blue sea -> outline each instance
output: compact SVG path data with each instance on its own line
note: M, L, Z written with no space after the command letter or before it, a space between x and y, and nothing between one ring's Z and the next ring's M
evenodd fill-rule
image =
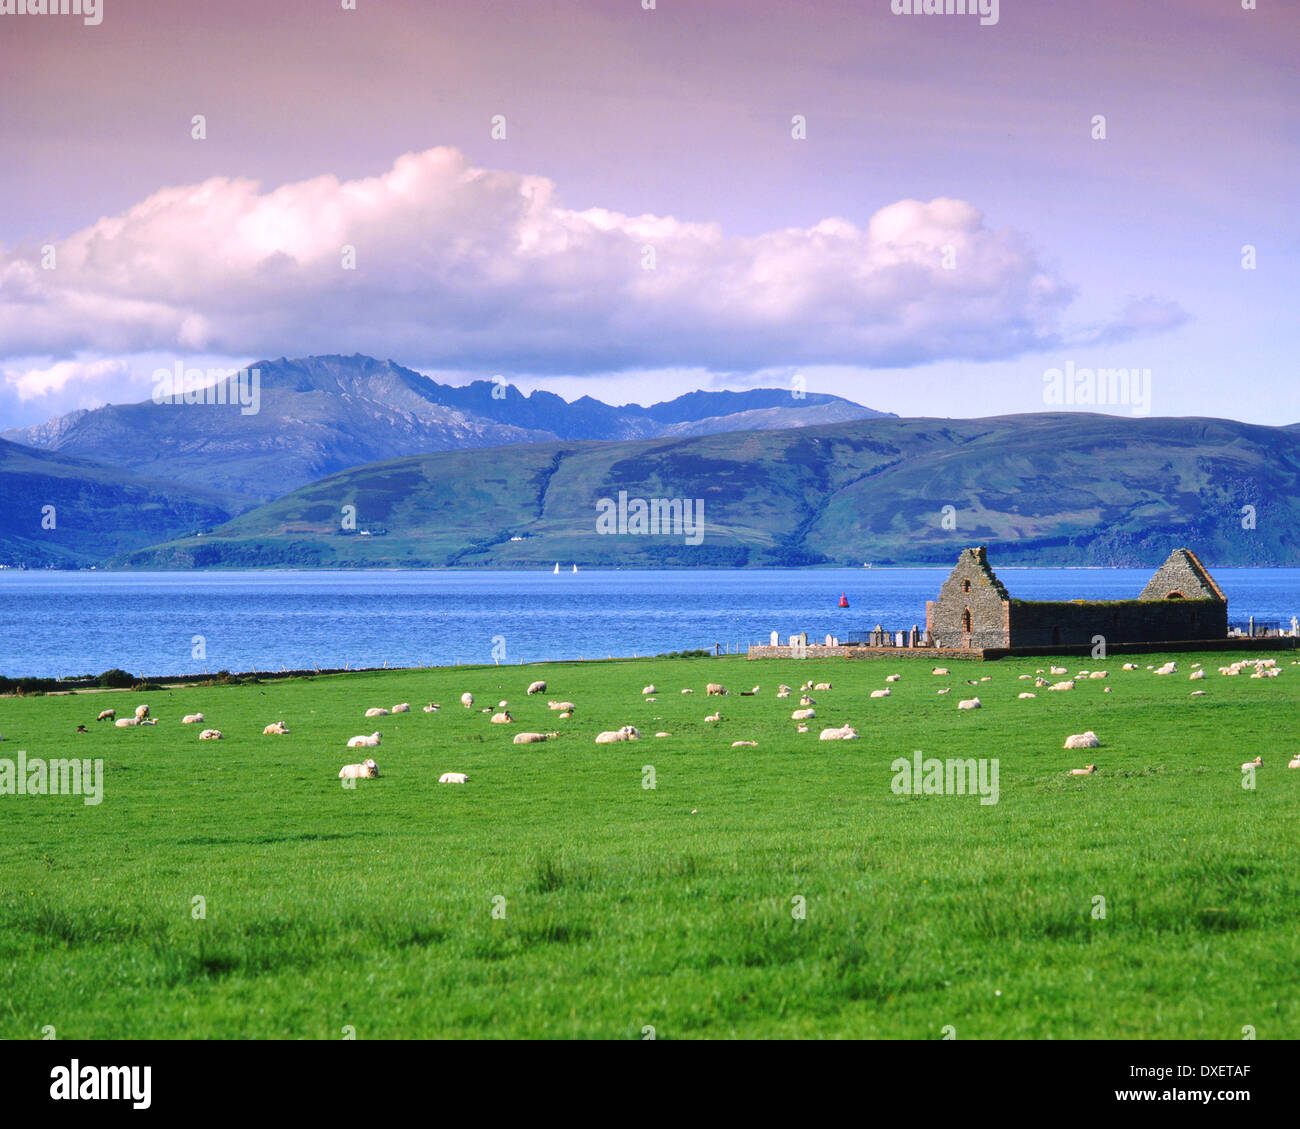
M692 649L744 649L748 644L807 630L810 640L869 631L878 623L893 631L925 624L925 602L933 598L949 569L855 569L830 570L586 571L341 571L104 572L0 571L0 675L76 676L118 667L147 676L229 670L435 665L643 655ZM1153 570L1004 568L997 571L1013 596L1033 599L1136 598ZM1300 611L1300 569L1216 569L1213 574L1229 598L1229 619L1288 624ZM836 607L842 592L849 598L849 610Z

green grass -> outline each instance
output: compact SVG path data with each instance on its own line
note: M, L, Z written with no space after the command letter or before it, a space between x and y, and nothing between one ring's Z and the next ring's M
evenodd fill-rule
M63 1038L340 1038L347 1024L361 1037L560 1037L657 1038L808 1036L936 1038L951 1023L960 1038L1186 1038L1300 1038L1299 775L1285 764L1300 748L1300 670L1285 653L1280 679L1221 678L1222 655L1177 655L1178 675L1121 672L1122 660L1059 665L1108 668L1111 678L1021 702L1019 674L1048 666L1048 659L952 664L953 678L931 676L931 660L763 661L683 659L369 673L257 684L0 700L0 757L103 756L106 794L98 807L74 797L0 796L0 1037L37 1038L48 1024ZM1000 802L984 807L973 796L895 796L890 761L919 749L929 756L998 757ZM776 685L828 679L810 733L799 735ZM341 788L338 767L366 756L345 739L379 728L381 778ZM161 723L153 728L111 730L92 718L109 704L125 714L146 699ZM179 717L200 710L227 738L205 743ZM596 731L636 724L641 742L596 746ZM493 726L477 708L507 698L518 724ZM821 727L856 724L861 741L819 742ZM1063 751L1065 736L1093 728L1100 750ZM365 707L411 701L413 713L365 720ZM562 731L546 745L512 746L521 729ZM1262 754L1256 790L1243 790L1240 763ZM546 698L574 700L580 709L567 723L546 708ZM903 676L886 700L867 698L895 670ZM467 771L467 786L438 785L442 771ZM706 700L705 682L722 681L734 694ZM975 693L985 708L958 713L955 700ZM1097 776L1073 779L1066 770L1095 760ZM293 733L263 737L261 727L280 718ZM547 695L524 697L533 678L548 680ZM1211 672L1202 683L1186 679L1196 660ZM638 691L652 680L662 692L648 704ZM1092 918L1094 895L1106 898L1106 918ZM806 899L806 919L792 918L794 896ZM478 699L472 712L457 702L466 688ZM206 918L191 915L194 897L206 898Z

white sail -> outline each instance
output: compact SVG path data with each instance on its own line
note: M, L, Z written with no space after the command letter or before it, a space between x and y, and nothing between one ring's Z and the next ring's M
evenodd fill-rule
M553 572L553 574L558 575L560 570L559 562L556 562Z
M578 568L575 562L572 567L572 573L575 574L578 572Z

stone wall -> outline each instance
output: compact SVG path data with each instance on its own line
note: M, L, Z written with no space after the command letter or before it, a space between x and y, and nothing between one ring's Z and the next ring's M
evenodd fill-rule
M1165 642L1224 638L1227 634L1227 604L1213 599L1105 601L1097 602L1010 601L1011 644L1015 647L1037 647L1091 645L1098 635L1110 644L1134 642Z
M1010 623L1008 617L1009 594L989 566L984 547L963 550L954 570L943 584L936 600L927 602L926 613L927 630L937 646L944 648L968 648L1005 647L1010 645Z

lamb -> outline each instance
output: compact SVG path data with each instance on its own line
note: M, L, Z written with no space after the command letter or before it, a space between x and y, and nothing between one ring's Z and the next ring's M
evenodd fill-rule
M778 689L778 695L783 694L788 694L791 692L791 688L787 685L783 684L779 684Z
M1083 768L1070 769L1070 774L1079 776L1095 774L1097 765L1091 764Z
M885 698L891 696L892 692L889 688L872 690L869 697L874 698Z
M727 693L721 684L708 683L706 687L706 694L710 696L721 696Z
M348 740L347 747L375 747L381 744L381 733L377 731L369 735L361 735L355 736Z
M1244 772L1251 769L1262 766L1262 756L1258 756L1253 760L1242 764L1241 769Z
M115 722L115 727L134 727L140 724L139 719L134 717L117 719Z
M195 714L185 715L182 719L182 724L189 724L200 723L204 721L204 716L201 712Z
M461 695L461 703L465 708L469 708L473 706L474 699L472 693L466 692Z
M112 720L116 717L116 710L111 708L103 710L99 713L96 719L97 721Z
M411 708L409 703L403 703L392 706L391 714L394 714L410 712Z
M514 719L508 711L505 711L494 714L491 718L491 723L496 724L507 724L512 723Z
M1090 748L1100 747L1100 741L1094 731L1087 731L1082 734L1074 734L1067 737L1063 747L1067 749Z
M517 745L521 744L540 743L559 736L558 732L545 733L529 732L522 732L515 735L512 743Z
M223 735L221 731L216 729L204 729L199 736L199 740L219 740L223 739Z
M1036 694L1029 692L1023 692L1018 695L1018 699L1036 699Z
M943 676L950 675L950 669L943 667L936 667L932 669L932 675L939 675Z
M351 764L343 766L338 775L340 779L378 778L377 763L372 759L368 759L364 762L359 764Z
M572 712L576 707L572 702L555 702L553 701L548 703L550 709L555 711Z
M148 717L150 713L150 709L147 704L143 704L136 707L134 714L135 717L138 721Z
M537 693L545 692L547 688L547 682L540 680L530 684L526 692L529 697Z
M366 709L365 714L366 718L381 716L387 716L391 713L388 709L377 707Z
M822 731L818 740L843 740L858 739L858 734L855 728L847 724L837 728L827 728Z
M657 692L656 687L652 684L650 684L643 688L642 693L643 696L653 695Z
M265 727L263 731L263 735L282 735L290 732L282 721L278 721Z
M634 726L625 726L616 731L605 731L598 734L595 739L595 743L615 743L641 739L639 731Z
M1048 691L1070 691L1074 689L1075 685L1073 680L1055 683L1048 686Z
M795 710L791 716L792 720L801 721L812 719L816 716L814 708Z
M817 684L812 688L816 691L828 691L832 689L830 682L822 682Z
M464 773L448 772L441 775L439 779L439 783L464 784L467 782L467 775Z
M959 701L957 709L961 710L969 710L982 708L982 704L977 697L972 699Z
M703 721L714 723L721 721L721 717L720 712L716 712L713 714L705 717Z

